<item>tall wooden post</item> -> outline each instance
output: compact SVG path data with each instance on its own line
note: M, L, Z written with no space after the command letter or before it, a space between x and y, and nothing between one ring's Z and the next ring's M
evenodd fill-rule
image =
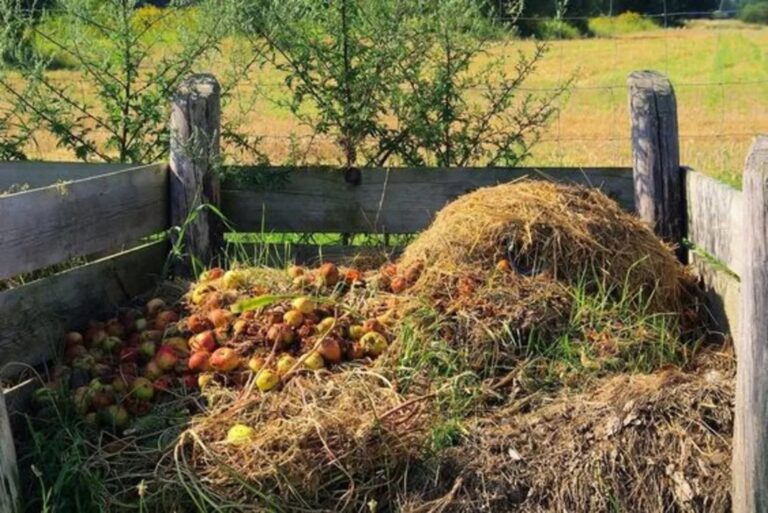
M220 121L220 86L215 77L209 74L200 74L192 76L183 82L173 98L170 123L171 134L170 155L170 197L172 226L184 227L183 238L183 249L188 256L177 271L182 274L189 274L191 261L194 259L207 266L215 256L222 243L223 224L217 215L209 209L200 206L207 204L218 207L220 203L220 186L216 167L219 159ZM188 222L192 215L195 219Z
M18 474L14 444L4 398L2 387L0 387L0 512L14 513L19 511Z
M744 263L741 279L742 309L740 336L737 337L737 367L735 417L732 470L733 476L733 513L763 513L768 511L768 136L759 136L753 145L747 158L743 181L744 214L742 228L744 232Z
M632 146L636 211L643 220L650 224L659 236L671 243L680 244L685 234L684 179L680 163L676 99L672 85L666 77L654 71L634 71L628 78L631 123L632 127ZM681 250L678 254L683 257L685 252Z

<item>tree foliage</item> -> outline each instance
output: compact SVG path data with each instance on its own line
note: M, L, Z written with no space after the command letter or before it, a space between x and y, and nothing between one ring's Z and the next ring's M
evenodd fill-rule
M13 121L53 134L59 147L72 151L78 159L127 162L149 162L164 158L170 138L167 127L169 99L182 80L205 65L205 60L217 54L233 25L233 16L227 9L229 3L212 0L202 0L186 6L172 4L164 10L153 9L151 13L138 8L139 0L59 0L50 9L30 8L26 0L0 0L1 16L8 21L1 44L5 55L11 56L14 67L0 76L0 91L13 107ZM80 82L57 80L54 68L63 59L79 72ZM228 80L238 78L255 60L240 59L233 62L233 68L219 77L225 81L223 89L227 91Z
M265 0L249 11L244 28L260 55L284 74L290 98L280 101L317 134L333 137L342 152L344 165L433 165L512 164L525 157L546 123L556 111L556 101L565 91L567 83L544 95L522 94L521 87L545 55L547 47L540 43L531 55L516 54L516 65L512 71L489 52L490 45L497 42L503 28L491 17L486 16L488 6L475 0L411 0L399 2L388 0Z

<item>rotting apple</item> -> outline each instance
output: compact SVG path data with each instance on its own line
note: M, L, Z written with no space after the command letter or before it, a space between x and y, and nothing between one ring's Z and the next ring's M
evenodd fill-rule
M209 359L209 363L213 369L219 372L228 372L233 370L241 364L241 359L232 348L222 347L215 350L211 355Z
M248 368L254 373L258 373L264 366L267 360L262 356L256 355L251 357L248 361Z
M294 333L290 326L286 324L273 324L267 332L267 339L281 348L289 346L294 340Z
M326 337L320 344L318 352L327 363L339 363L342 359L342 351L340 343L336 338Z
M217 329L228 329L233 321L234 314L228 310L222 309L216 309L211 311L208 315L208 319L213 325Z
M149 380L155 380L163 374L163 370L160 367L155 360L150 360L144 368L143 376Z
M304 319L304 315L298 310L290 310L283 315L283 322L293 328L297 328L303 324Z
M73 331L68 333L64 335L65 348L67 349L78 346L84 346L84 339L83 335L78 332Z
M139 356L146 360L151 359L154 355L156 351L156 343L148 340L140 344L138 348L138 352Z
M178 352L174 347L164 344L159 347L154 357L154 360L159 368L165 371L171 370L175 366L179 359Z
M191 370L197 372L204 372L210 370L210 359L211 353L200 350L192 353L189 358L187 366Z
M314 301L310 298L306 296L300 296L302 297L295 298L292 302L292 308L302 314L306 315L310 314L314 311L316 306Z
M154 389L151 381L144 377L136 377L131 384L131 395L135 398L141 401L150 401L154 396Z
M313 351L304 357L302 364L306 368L312 370L319 370L325 367L325 362L323 358L318 351Z
M164 331L166 329L174 323L178 322L179 318L178 314L172 310L163 310L156 316L155 321L154 320L156 329Z
M192 337L189 342L190 349L193 351L198 351L203 350L209 352L213 352L216 348L217 344L215 336L213 331L209 330Z
M360 340L360 344L367 355L374 357L378 356L387 350L388 344L387 339L382 334L374 331L365 334Z
M151 298L146 304L146 312L149 317L153 317L157 315L160 311L166 307L166 303L163 299L159 298Z
M274 372L268 369L262 369L256 377L256 384L260 391L267 392L273 389L280 383L280 379L278 375Z
M191 314L186 320L186 328L194 334L200 333L207 330L212 328L213 326L211 322L203 316L199 314Z
M279 375L284 375L292 369L296 363L296 358L289 354L284 354L279 357L276 366L276 370Z

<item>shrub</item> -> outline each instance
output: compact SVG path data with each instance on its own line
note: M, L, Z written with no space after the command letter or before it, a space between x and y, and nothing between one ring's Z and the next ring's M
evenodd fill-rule
M621 14L615 17L603 16L588 19L588 28L591 33L598 37L611 37L619 35L658 29L658 25L651 19L643 17L641 14L629 11Z
M768 24L768 2L756 2L744 6L740 13L741 20L747 23L764 24Z
M496 44L500 25L483 14L483 3L476 0L435 0L394 2L390 0L267 0L250 9L244 29L258 51L283 75L291 96L278 100L317 135L335 140L344 166L393 165L425 166L510 165L526 157L557 108L557 99L565 92L567 82L546 94L520 93L521 87L543 58L548 47L539 42L529 54L519 53L514 69L504 65L503 57L489 55L490 44Z
M573 39L577 39L582 36L578 28L562 20L552 19L548 19L538 22L534 28L534 35L538 38L544 40Z

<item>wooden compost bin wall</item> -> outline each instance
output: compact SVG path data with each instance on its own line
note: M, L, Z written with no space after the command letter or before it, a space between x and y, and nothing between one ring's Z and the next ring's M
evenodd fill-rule
M62 333L73 326L80 326L95 316L109 313L132 298L151 289L161 272L167 253L167 242L142 243L143 238L168 229L168 194L167 165L159 164L140 167L108 164L0 163L0 192L9 191L0 197L0 280L65 262L76 263L78 258L88 257L90 262L51 276L0 292L0 378L12 378L26 368L48 362L58 351ZM8 412L24 411L29 394L38 386L37 380L30 379L0 393L0 512L14 512L17 495L17 473Z

